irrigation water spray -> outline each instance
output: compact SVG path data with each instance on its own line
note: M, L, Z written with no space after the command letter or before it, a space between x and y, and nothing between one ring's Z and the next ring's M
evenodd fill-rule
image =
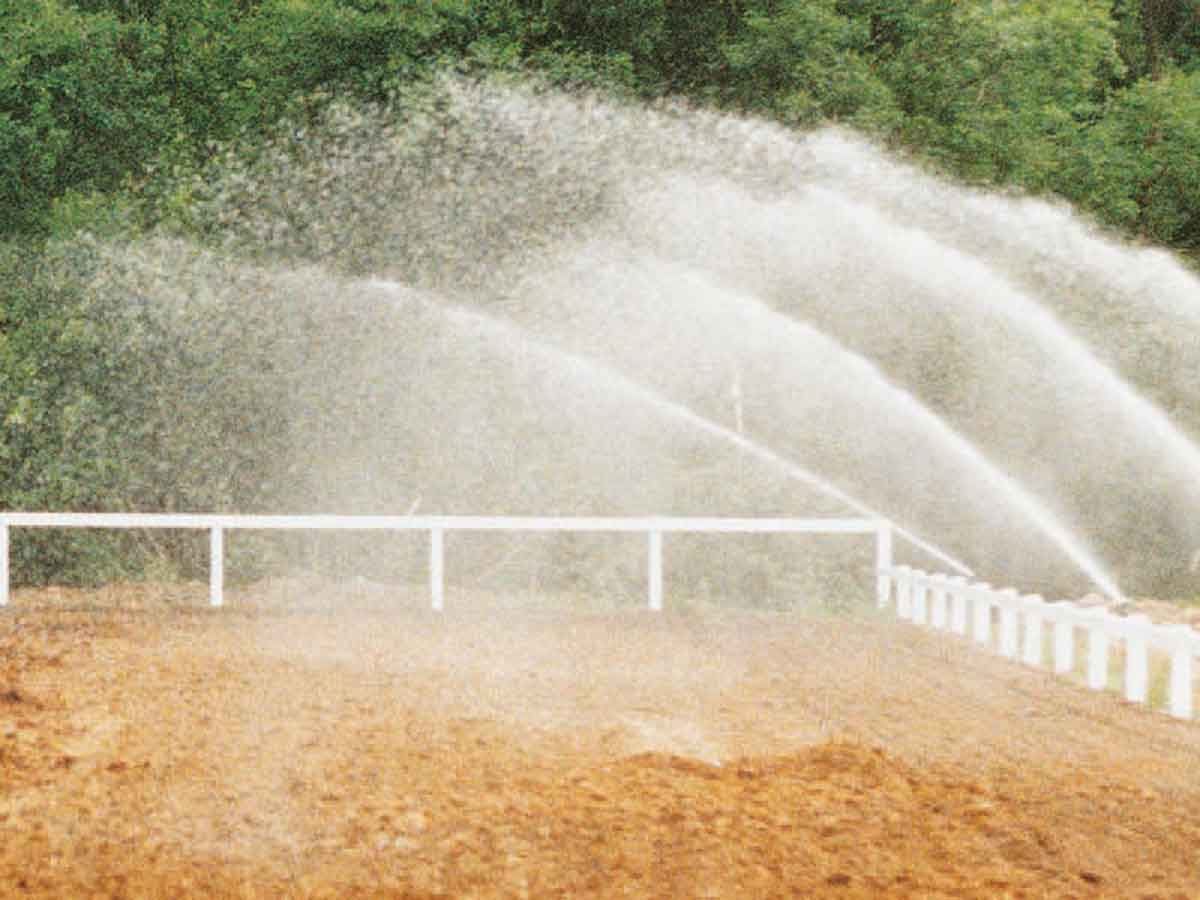
M521 330L484 314L453 307L440 307L450 321L462 324L504 343L513 351L529 352L548 360L568 378L582 380L590 386L610 391L640 405L645 405L656 414L729 445L864 517L883 519L881 514L819 475L789 460L739 433L726 428L623 377L585 358L569 353L532 338ZM974 574L967 566L901 524L896 524L896 533L916 548L960 574ZM385 281L373 281L372 285L393 292L399 286Z
M676 108L654 110L518 87L446 81L387 110L332 109L323 119L244 154L227 155L193 185L190 221L173 242L116 246L98 291L188 311L165 325L217 359L239 357L224 377L262 388L277 414L270 428L246 429L243 451L267 434L286 445L269 478L228 485L225 507L392 513L421 496L424 511L562 514L823 514L865 508L907 525L987 577L1052 591L1182 590L1191 582L1186 563L1200 541L1196 382L1171 369L1147 379L1121 347L1154 347L1153 361L1186 368L1194 354L1197 280L1167 257L1117 245L1059 208L973 192L935 181L839 131L797 136L775 126ZM516 353L497 353L496 337L469 336L435 308L456 306L458 320L513 322ZM370 278L437 301L384 308ZM595 362L588 369L521 352L537 342ZM208 250L186 249L196 233L206 234ZM779 466L807 474L805 492ZM189 338L188 321L209 336ZM1106 316L1119 305L1137 315Z
M745 426L744 406L771 409L773 447L799 449L805 459L821 459L822 471L858 492L890 497L892 508L922 508L935 517L944 498L916 479L889 479L887 475L917 458L940 457L945 467L959 469L958 477L977 482L976 491L956 501L979 519L995 517L988 543L994 552L1014 515L1026 519L1110 597L1120 598L1120 590L1091 551L1047 508L911 394L891 384L875 365L808 325L773 310L757 300L720 287L695 270L654 259L631 247L587 246L574 255L567 283L552 276L521 285L522 294L546 297L535 318L542 330L585 351L602 352L608 364L664 391L710 408L721 393L715 382L697 396L695 371L708 359L719 379L722 370L715 357L727 360L737 375L734 386L739 405L734 416L739 434ZM616 335L604 339L605 323L622 322L624 333L663 335L655 348L630 343ZM554 296L572 296L567 310L557 309ZM825 385L814 403L806 386L818 383ZM714 332L725 336L720 348L711 347ZM681 370L693 376L680 382Z

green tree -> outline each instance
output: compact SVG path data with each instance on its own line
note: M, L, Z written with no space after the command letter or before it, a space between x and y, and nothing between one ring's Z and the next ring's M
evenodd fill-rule
M0 415L0 506L27 509L187 511L197 509L256 509L277 485L275 465L287 456L289 383L271 369L272 351L286 340L270 316L275 306L263 284L272 276L198 254L181 245L154 243L128 248L76 239L35 248L10 244L0 249ZM68 580L87 580L125 572L148 561L147 553L179 563L184 572L201 561L184 538L166 533L140 538L142 552L122 558L111 542L80 534L23 535L15 556L20 578L36 580L51 572ZM174 273L169 283L160 276L163 267Z
M661 32L655 51L656 76L662 93L691 95L699 99L719 98L721 90L728 82L731 76L728 57L721 51L737 35L741 27L745 3L741 0L664 0L661 22Z
M1143 77L1157 78L1173 66L1190 70L1200 66L1200 0L1115 0L1113 15L1117 23L1120 50L1129 72L1127 85Z
M1145 70L1150 77L1156 79L1162 75L1166 67L1172 63L1188 65L1200 61L1200 3L1195 0L1140 0L1138 10L1145 53Z
M751 3L739 34L724 48L730 71L728 99L743 110L769 115L789 124L807 126L829 120L843 121L875 130L889 128L896 112L891 92L876 74L866 53L872 33L864 21L841 16L834 0L789 0L777 1Z
M452 58L464 55L466 37L452 27L461 22L451 4L448 15L440 15L436 5L411 1L400 3L343 5L320 0L266 0L237 33L241 65L240 78L232 99L242 115L259 123L274 121L294 97L313 94L318 89L350 94L361 99L382 101L395 83L410 79L440 55Z
M148 159L176 127L167 98L159 93L156 75L162 57L152 28L143 23L123 24L110 14L84 14L49 1L8 10L6 26L0 33L0 233L44 230L51 201L71 189L111 191L118 188L126 174Z
M890 36L883 71L905 115L900 130L901 140L971 180L1007 183L1035 191L1054 189L1058 185L1057 169L1079 130L1100 118L1107 88L1123 69L1117 49L1114 24L1106 6L1093 0L1034 0L999 4L954 4L939 0L924 0L902 19L889 20L881 32Z
M1200 157L1200 72L1167 71L1157 80L1143 79L1116 97L1102 118L1079 142L1064 174L1063 192L1074 201L1097 212L1107 222L1155 241L1193 253L1200 251Z

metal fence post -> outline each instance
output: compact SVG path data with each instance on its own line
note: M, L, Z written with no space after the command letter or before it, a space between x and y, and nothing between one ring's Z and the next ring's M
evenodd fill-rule
M223 590L224 557L223 544L223 529L217 525L210 529L210 605L214 607L221 607L224 601Z

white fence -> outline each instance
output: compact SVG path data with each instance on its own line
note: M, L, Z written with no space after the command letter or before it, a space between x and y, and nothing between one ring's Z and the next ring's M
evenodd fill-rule
M647 590L649 610L663 610L663 534L669 532L710 533L750 533L869 534L875 535L877 564L880 569L892 566L892 525L885 520L872 519L712 518L490 517L456 516L391 516L152 514L56 513L0 513L0 607L10 601L9 536L11 528L198 529L210 532L210 601L213 606L224 605L224 532L235 530L427 531L430 535L430 584L432 609L439 612L444 608L445 563L444 534L449 531L549 531L646 533L648 544Z
M985 583L970 582L963 577L932 574L905 566L881 566L878 575L878 603L882 609L894 595L897 614L903 620L968 637L984 647L995 643L1003 656L1037 667L1046 665L1046 637L1051 637L1049 659L1054 673L1066 673L1075 669L1076 633L1086 636L1086 679L1089 687L1101 691L1108 686L1110 650L1114 641L1124 644L1123 690L1127 700L1146 704L1149 692L1149 654L1152 649L1170 656L1168 707L1171 714L1182 719L1193 715L1194 658L1200 655L1200 633L1187 625L1154 624L1145 615L1118 616L1101 607L1083 607L1070 602L1047 602L1037 595L1026 596L1011 588L998 590ZM998 626L998 635L992 635L993 624Z
M1069 602L1048 603L1041 596L1023 596L1013 589L996 590L990 585L892 564L893 525L887 520L856 518L779 518L374 516L60 513L0 513L0 607L8 605L10 593L9 541L11 528L178 529L208 530L210 537L210 604L217 607L224 603L224 532L248 530L424 531L430 534L430 589L432 610L443 611L445 598L445 533L451 531L548 531L641 533L647 536L647 605L652 612L663 609L663 539L665 533L826 534L870 534L876 539L877 603L882 609L894 599L899 618L971 638L980 645L992 645L993 618L998 623L997 643L1001 654L1035 667L1045 665L1045 638L1052 633L1051 665L1056 674L1074 670L1076 630L1086 635L1087 684L1098 691L1107 687L1111 642L1124 643L1124 696L1133 702L1148 702L1150 650L1170 655L1168 704L1171 715L1189 719L1193 713L1194 658L1200 655L1200 635L1191 626L1155 624L1142 615L1119 617L1104 609L1083 607Z

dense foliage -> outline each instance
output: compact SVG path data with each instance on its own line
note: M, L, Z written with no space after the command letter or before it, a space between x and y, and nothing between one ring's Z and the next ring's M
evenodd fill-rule
M28 235L69 227L94 214L94 193L111 199L143 184L149 172L198 165L221 143L255 133L286 114L334 95L378 100L436 68L534 70L561 84L591 84L648 97L675 96L806 125L833 120L851 123L969 180L1062 195L1110 224L1189 253L1200 251L1200 191L1195 183L1197 74L1200 69L1200 1L1184 0L624 0L608 3L550 0L45 0L35 4L3 0L0 11L0 231Z

